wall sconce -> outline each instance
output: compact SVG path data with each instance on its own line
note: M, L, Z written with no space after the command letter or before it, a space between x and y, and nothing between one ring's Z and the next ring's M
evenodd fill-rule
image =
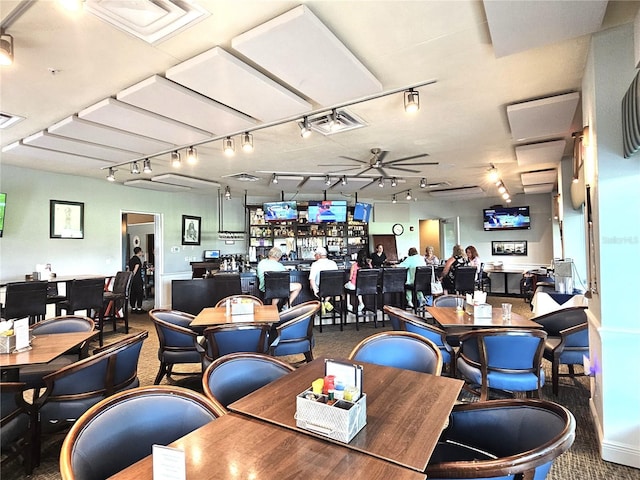
M224 195L226 200L230 200L231 198L231 194L230 187L226 185Z
M181 166L181 161L180 154L176 151L175 151L171 153L171 163L172 167L176 168L180 168Z
M412 88L404 92L404 106L405 112L409 113L413 113L417 112L420 108L419 99L419 93Z
M115 173L113 168L111 166L108 170L107 180L111 182L114 182L115 180Z
M131 174L140 174L140 171L139 166L137 161L134 161L131 165L130 170Z
M249 153L253 152L254 148L253 139L253 135L247 132L246 132L242 135L241 140L242 150L247 153Z
M143 163L143 172L148 174L151 173L152 173L151 163L149 159L145 159Z
M224 153L228 156L230 156L234 155L235 151L235 144L234 139L228 136L224 139L223 144L223 149Z
M0 31L0 65L7 66L12 65L14 58L14 47L13 38L10 34L5 34L4 31Z
M198 162L198 155L197 150L193 147L189 147L187 150L186 154L187 158L187 162L190 164L194 164Z

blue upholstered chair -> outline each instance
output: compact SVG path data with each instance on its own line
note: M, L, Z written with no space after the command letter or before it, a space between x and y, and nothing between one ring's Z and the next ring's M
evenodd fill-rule
M443 431L425 472L430 480L448 479L503 480L518 480L524 478L544 480L554 460L571 447L575 438L575 419L567 409L558 404L546 401L529 400L499 400L455 405L451 414L447 428Z
M434 298L433 307L456 307L456 298L466 298L461 295L445 294Z
M254 353L233 353L217 359L206 369L202 380L203 390L206 396L215 404L224 409L230 404L261 387L294 370L292 366L273 357L267 355Z
M171 386L150 386L133 389L114 395L97 404L82 415L68 433L62 446L60 457L60 470L63 479L102 480L113 475L152 453L153 444L167 445L224 414L201 394L183 388Z
M467 389L480 396L480 401L489 400L489 389L495 389L513 392L527 392L527 395L535 394L539 397L541 388L545 380L544 371L541 365L544 343L547 336L544 331L535 329L497 328L467 332L460 336L460 348L457 355L456 371L465 380ZM475 386L480 386L479 392Z
M304 354L306 362L313 361L312 349L314 345L313 330L313 320L316 314L320 311L321 305L320 301L313 300L298 305L288 310L283 318L289 319L275 327L275 338L271 343L269 350L269 355L279 356L300 354Z
M160 363L159 370L154 381L157 386L165 376L172 377L174 364L202 364L205 351L204 347L198 342L198 334L188 326L195 316L182 312L162 309L153 309L148 313L155 326L159 341L158 356Z
M455 353L453 349L446 341L446 332L438 327L427 324L423 318L409 312L390 306L385 306L384 311L388 314L390 319L395 319L398 325L397 330L402 330L417 334L432 341L439 349L442 356L443 364L447 365L450 374L454 377L455 371Z
M559 377L564 376L574 377L574 364L582 365L584 356L589 357L589 335L586 311L587 307L577 306L562 309L531 319L541 325L547 334L543 356L552 363L552 388L554 395L558 395ZM559 373L559 365L567 365L568 373Z
M25 383L11 382L2 382L0 386L0 444L3 454L2 463L3 465L17 458L22 457L26 475L31 475L33 467L33 458L34 446L37 440L34 422L30 407L23 399L23 393L26 387Z
M263 301L259 298L252 295L244 294L239 294L237 295L232 295L225 297L221 299L216 303L215 307L221 307L225 306L227 300L231 301L236 300L243 301L250 300L254 305L258 306L263 305Z
M246 352L265 353L268 348L268 344L270 325L266 324L225 324L206 328L204 334L206 341L206 352L203 360L203 364L205 368L216 359L225 355L238 352Z
M441 374L443 362L439 348L430 340L413 333L398 331L376 333L362 340L350 353L349 359L381 365L437 375Z

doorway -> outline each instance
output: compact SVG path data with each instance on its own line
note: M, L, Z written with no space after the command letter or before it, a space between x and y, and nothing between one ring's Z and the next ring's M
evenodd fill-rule
M433 246L435 255L440 259L447 259L451 254L454 245L459 243L459 217L450 217L452 218L419 220L420 254L425 255L427 246Z

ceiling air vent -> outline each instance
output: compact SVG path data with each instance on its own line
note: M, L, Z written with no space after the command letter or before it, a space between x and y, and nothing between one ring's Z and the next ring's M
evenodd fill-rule
M24 119L24 117L17 116L2 112L0 112L0 129L8 128L10 126Z
M238 181L245 182L255 182L260 180L260 178L249 174L244 172L242 173L234 174L225 176L222 178L226 178Z
M310 125L313 130L326 136L347 131L352 130L366 126L364 122L354 114L345 110L336 111L336 119L334 120L331 113L309 118Z

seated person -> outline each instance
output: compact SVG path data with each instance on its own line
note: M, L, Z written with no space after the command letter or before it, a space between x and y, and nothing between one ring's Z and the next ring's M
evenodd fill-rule
M460 245L456 244L453 248L452 255L446 262L442 274L441 279L445 293L450 293L454 292L455 278L455 273L459 267L468 265L468 262Z
M279 262L283 255L281 250L277 247L274 247L269 250L267 258L264 259L259 262L257 268L257 274L259 281L259 289L264 295L265 291L265 277L264 272L269 271L284 271L287 269ZM293 305L293 302L300 292L302 288L302 284L295 282L290 282L290 294L288 302L289 306ZM278 297L277 298L272 299L272 305L278 306L279 301Z
M362 268L371 268L371 260L367 258L367 252L364 248L358 252L356 261L352 263L350 271L349 280L344 286L346 290L351 291L347 301L347 310L353 312L353 307L350 302L351 297L356 289L357 271ZM358 295L358 311L364 311L365 306L362 295Z

